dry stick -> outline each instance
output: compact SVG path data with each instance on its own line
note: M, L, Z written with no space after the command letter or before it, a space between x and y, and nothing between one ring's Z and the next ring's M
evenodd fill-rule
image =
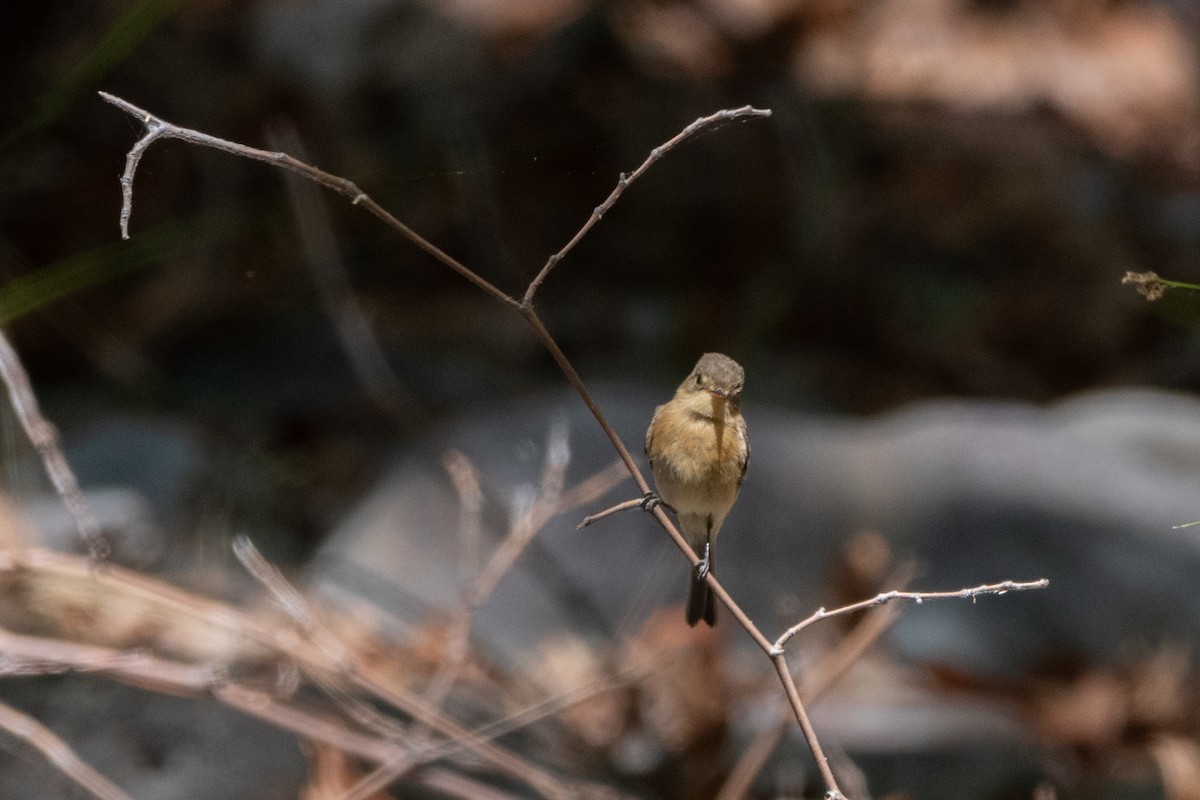
M803 702L793 679L783 651L769 656L783 685L794 715L813 754L827 789L826 800L845 800L829 765L828 759L819 743Z
M324 743L356 756L381 764L405 763L413 767L462 752L463 743L453 740L445 740L418 748L405 747L387 739L379 739L345 729L336 722L280 702L268 693L233 684L222 684L213 689L214 696L234 708L298 735ZM508 797L464 774L443 770L421 770L416 779L425 786L446 791L471 800L483 797ZM472 732L478 738L489 741L561 708L564 704L557 704L540 714L526 716L507 726L488 726ZM338 800L366 799L386 787L386 783L377 786L368 784L366 778L341 796ZM363 794L357 792L360 785L370 790Z
M302 596L277 569L263 558L248 540L243 537L235 540L235 552L255 577L274 594L308 639L335 664L335 673L348 680L353 684L409 714L426 727L470 747L477 755L548 797L568 797L572 794L567 786L528 762L480 737L416 695L381 682L366 673L349 655L336 637L321 625ZM326 686L342 696L351 708L357 708L376 724L388 728L389 721L382 719L337 690L336 683L324 682ZM309 670L308 674L320 680L322 670Z
M643 494L649 491L649 486L632 456L601 411L580 377L537 315L532 304L533 292L526 291L527 302L516 300L422 237L373 201L352 182L301 162L288 154L257 149L172 124L120 98L101 91L101 97L142 121L147 133L130 149L120 181L122 188L121 230L123 238L128 238L128 223L132 209L134 175L140 159L150 144L161 138L174 138L282 167L308 178L351 199L352 204L361 206L439 261L493 297L521 314L554 359L610 441ZM722 111L695 121L653 153L636 173L640 174L664 152L709 124L742 116L768 117L771 111L746 107ZM733 615L765 652L770 652L770 643L710 573L708 582ZM655 517L694 565L699 559L661 508L654 508ZM601 208L609 208L630 180L627 176ZM571 241L572 247L595 223L590 219ZM534 289L554 265L548 263L531 285Z
M570 798L578 794L570 786L507 750L496 745L455 721L409 692L381 682L365 671L357 670L348 677L357 687L410 714L420 723L455 741L458 745L469 749L495 767L524 783L547 798Z
M470 587L464 588L462 604L451 627L453 634L449 647L449 661L433 680L425 698L435 705L440 705L457 677L467 654L471 617L475 609L486 602L503 576L550 518L593 501L607 492L627 475L619 461L586 479L565 493L561 493L561 482L566 463L555 465L555 458L548 458L543 474L543 496L530 509L515 520L509 535L494 551L487 564L479 570ZM460 474L456 481L464 481L459 493L465 502L474 504L476 499L473 493L478 487L470 462L458 453L462 463L455 459L454 471ZM462 511L465 518L477 517L478 510L467 507ZM476 518L470 525L479 524Z
M57 674L71 672L104 674L128 684L160 693L195 695L211 692L217 699L247 714L304 737L325 743L362 758L378 762L394 757L401 747L390 741L350 730L335 720L289 706L260 691L223 680L219 669L173 661L143 652L129 652L106 647L18 634L0 628L0 649L7 663L0 675Z
M594 500L612 488L624 475L620 461L590 477L566 493L561 489L569 454L566 444L566 430L563 422L557 430L552 430L542 477L542 496L514 517L508 536L498 546L469 589L464 592L464 601L451 627L453 636L448 648L450 657L431 682L424 700L434 706L440 706L458 678L467 655L473 611L486 602L504 575L550 518ZM364 800L387 786L423 760L416 754L406 754L396 760L380 765L338 800ZM473 466L468 477L463 474L464 464L458 463L455 468L470 501L472 496Z
M479 557L481 542L483 497L478 473L470 459L460 451L451 450L443 454L443 466L453 485L458 501L459 515L460 579L465 585L468 575L475 575L479 568Z
M350 730L336 720L300 709L264 691L227 681L222 668L171 661L140 650L133 651L16 634L0 628L0 675L58 674L64 672L99 672L138 687L171 694L211 694L219 700L243 712L301 736L320 741L376 763L392 762L407 751L393 740ZM278 626L258 623L255 618L217 602L191 595L167 584L112 566L98 576L81 558L33 548L0 556L0 572L19 572L34 580L38 576L53 583L100 581L99 589L133 603L157 602L177 622L181 614L238 632L243 637L306 666L305 673L311 675L332 669L318 666L304 648L309 644L301 638L278 634ZM477 739L491 740L544 717L608 687L604 685L578 688L472 732ZM487 762L487 754L474 749L472 741L451 738L430 750L421 750L414 759L418 763L467 750ZM294 608L301 607L293 600L287 603Z
M595 514L585 516L583 520L576 526L576 530L581 530L602 519L613 514L623 511L643 507L646 502L644 498L634 498L636 499L627 500Z
M315 680L331 675L388 703L475 754L480 760L530 786L547 797L565 797L570 795L564 784L506 750L475 735L468 729L406 690L385 685L348 658L338 658L315 646L309 636L223 604L185 592L172 586L110 564L102 572L89 567L78 558L35 548L17 552L0 550L0 574L16 572L53 581L73 581L97 592L119 592L123 601L156 607L176 627L195 622L236 635L242 641L267 653L284 655Z
M477 470L468 457L460 451L452 450L443 455L443 466L455 488L459 511L459 557L460 595L463 609L469 608L466 600L469 584L466 575L478 575L481 542L483 497ZM446 648L446 660L429 684L423 698L432 705L440 707L443 703L467 658L469 649L470 614L464 609L451 620Z
M541 321L532 306L522 306L520 311L556 362L569 382L579 395L611 442L643 495L650 491L649 485L637 464L619 436L609 423L580 377ZM772 656L772 644L710 571L706 579L711 589L722 601L731 614L765 653ZM653 507L651 512L678 547L695 566L701 559L682 536L662 507L658 505ZM819 744L811 741L809 746L815 746L819 751Z
M23 740L42 754L48 762L99 800L132 800L131 796L122 790L80 758L64 741L35 719L0 701L0 727L16 737Z
M337 720L284 702L268 692L227 680L220 669L168 660L142 651L124 651L106 647L18 634L0 627L0 652L4 655L0 676L50 675L71 672L104 674L139 688L177 695L211 694L216 699L237 710L308 739L321 742L368 761L384 764L408 756L418 765L463 751L463 743L449 740L414 750L392 740L351 730ZM587 686L581 686L473 731L480 738L491 740L535 722L598 693L638 677L640 672Z
M550 272L578 243L615 203L628 186L636 180L664 155L676 146L708 125L745 116L769 117L771 110L755 109L747 105L737 109L727 109L695 120L670 139L652 150L643 163L630 174L620 173L617 185L603 203L594 209L588 220L560 251L551 256L538 274L528 286L522 300L522 306L532 306L534 296Z
M449 693L467 659L469 648L470 618L468 596L471 584L466 577L479 575L479 553L481 542L483 497L477 470L469 458L459 451L451 450L443 455L443 466L455 488L459 511L459 550L460 608L448 624L448 639L445 647L446 657L424 693L424 699L432 705L440 707Z
M810 746L815 739L815 735L793 679L787 667L784 644L803 629L818 621L887 603L894 599L907 599L918 603L933 599L972 599L985 594L1002 594L1012 591L1046 588L1049 584L1048 578L1025 582L1008 581L949 592L920 592L892 591L879 594L872 598L828 611L823 608L785 631L776 641L770 652L780 678L791 701L793 710ZM822 751L814 748L814 755L829 791L826 796L829 800L844 797L834 781L828 759Z
M123 238L128 238L128 221L131 215L133 181L137 166L146 149L159 138L174 138L283 167L315 181L351 199L352 204L360 205L436 259L493 297L521 314L548 351L608 438L643 494L649 492L649 485L622 440L607 420L576 371L534 310L532 299L538 284L555 264L549 262L525 293L529 302L516 300L422 237L373 201L352 182L310 166L284 153L272 153L225 140L171 124L120 98L101 91L101 97L141 120L147 132L130 150L120 182L122 187L121 229ZM842 796L824 758L785 663L775 663L785 690L810 747L821 766L832 799ZM782 655L776 655L770 642L710 572L707 579L711 589L764 652L777 662L782 662ZM747 106L702 118L686 128L689 136L711 122L741 116L769 116L771 112ZM661 507L655 507L652 514L694 565L700 560ZM571 239L572 247L595 223L590 218L578 235ZM678 135L670 140L672 146L682 140Z
M80 489L77 481L60 448L55 428L42 416L27 374L18 355L4 333L0 330L0 374L7 387L11 406L16 413L28 438L38 452L47 473L69 512L78 533L93 559L97 561L107 558L110 548Z
M403 746L393 741L350 729L333 718L302 709L280 700L268 692L230 682L213 684L210 691L216 699L245 714L265 721L283 730L290 731L309 740L324 743L355 756L373 761L388 760L403 750Z
M907 600L920 604L927 600L952 599L974 599L984 595L1002 595L1012 591L1021 591L1045 588L1049 586L1049 580L1043 578L1035 581L1021 582L1010 580L952 591L922 592L893 590L881 593L871 598L827 611L821 608L780 635L773 647L773 653L783 653L786 642L804 629L819 621L884 604L896 599Z
M66 672L100 672L135 686L172 694L195 694L210 692L214 698L240 712L307 739L325 744L359 758L378 763L394 760L405 748L394 742L348 729L337 720L281 702L269 693L220 679L218 670L165 660L143 653L133 653L71 642L19 635L0 628L0 650L7 658L0 675L60 674ZM417 778L422 784L467 798L486 797L507 797L469 777L444 770L426 769ZM449 755L460 749L456 743L450 742L430 757ZM111 797L126 800L127 794L118 794ZM512 728L489 735L492 739ZM568 702L577 702L579 698L568 698Z
M475 729L475 733L490 739L505 735L572 706L596 694L640 680L655 669L658 661L635 668L627 668L605 680L601 680L566 691L557 696L545 699L528 708ZM375 792L382 790L400 775L412 768L453 753L459 749L455 742L443 742L403 754L391 763L382 765L349 791L336 800L365 800Z
M306 640L321 652L332 666L331 674L312 672L309 677L336 702L358 723L384 737L401 738L404 732L402 726L393 719L381 713L369 704L353 696L337 678L352 668L352 659L343 645L316 617L305 598L286 578L281 571L263 557L247 536L236 536L232 544L234 554L243 566L274 598L277 603L304 635Z
M521 758L481 737L444 714L441 710L407 690L385 684L371 675L353 660L337 638L318 621L303 597L274 566L265 561L248 540L243 537L235 540L235 552L255 577L275 595L309 641L333 663L337 675L378 698L409 714L422 725L466 746L495 767L522 781L546 797L565 798L573 794L568 785ZM321 665L322 669L308 669L306 673L319 680L328 665ZM342 694L350 708L361 707L346 695ZM359 709L370 719L375 716L363 706ZM337 683L325 682L325 686L337 692ZM378 724L388 727L390 722L374 717Z
M746 107L723 111L698 119L654 151L631 176L620 175L617 187L562 250L551 258L530 284L519 302L409 228L363 193L353 182L312 167L286 154L260 150L181 127L175 126L113 95L101 92L101 97L143 121L147 133L130 149L121 179L123 201L120 222L123 239L128 237L128 221L131 213L133 180L139 160L151 143L160 138L175 138L283 167L349 197L353 205L360 205L427 253L499 301L520 313L560 368L608 438L644 495L650 487L622 440L607 421L577 372L537 315L532 302L538 288L557 263L598 222L630 183L670 148L714 122L745 116L769 116L771 111ZM796 717L821 771L831 800L843 797L819 744L786 663L782 645L794 632L771 643L710 572L705 580L734 617L773 662ZM654 507L652 514L694 565L700 561L661 507ZM375 687L362 676L354 676L362 680L361 689L388 691L388 687ZM1041 588L1034 583L1020 588Z
M803 682L801 693L802 700L810 705L819 699L899 617L899 606L885 605L875 608L838 643L837 647L808 672L808 679ZM790 710L786 703L780 703L778 720L763 727L744 751L728 775L715 800L741 800L748 795L751 786L778 745L790 720Z
M0 652L4 656L0 676L33 675L52 675L67 672L89 673L94 672L118 676L127 683L153 691L197 693L207 690L213 683L216 673L213 669L170 661L141 652L131 652L105 647L18 634L0 627Z
M243 145L169 123L124 100L106 92L98 92L102 98L140 120L146 128L146 134L134 144L127 156L125 169L120 178L123 199L119 220L122 239L129 239L128 225L132 211L132 191L134 176L141 158L150 145L160 139L173 138L226 152L234 155L275 165L299 174L350 199L351 203L362 207L402 234L417 246L495 298L516 309L519 303L418 234L381 207L350 181L307 164L285 153L267 151Z

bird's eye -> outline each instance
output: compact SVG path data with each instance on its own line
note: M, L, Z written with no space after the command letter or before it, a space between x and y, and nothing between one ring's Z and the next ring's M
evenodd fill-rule
M701 387L703 385L703 381L702 376L698 375L695 378L695 384L697 387Z

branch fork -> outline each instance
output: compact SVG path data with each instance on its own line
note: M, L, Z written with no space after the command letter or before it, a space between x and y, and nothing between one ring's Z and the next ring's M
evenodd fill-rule
M651 489L632 455L605 417L575 369L542 322L533 305L536 294L550 274L617 201L625 190L663 156L698 132L716 123L745 118L767 118L772 111L748 106L724 110L696 119L667 141L651 149L646 159L631 173L621 173L613 190L562 248L550 256L519 297L502 290L409 228L348 180L323 171L282 152L267 152L172 124L118 97L101 91L101 97L141 121L146 131L130 150L120 180L123 201L119 221L122 238L129 238L128 224L132 213L134 176L143 153L158 139L173 138L281 167L343 195L353 205L363 208L402 236L489 295L518 313L545 347L603 430L643 496L583 519L580 529L615 512L641 507L652 515L694 565L700 560L684 540L660 503L651 506L644 501ZM957 597L974 599L980 595L1046 587L1047 581L1018 582L1008 581L953 592L929 593L894 591L831 611L821 610L790 628L774 641L768 639L710 572L706 580L740 625L772 661L792 710L817 761L827 789L826 800L845 800L817 739L786 660L785 643L809 625L832 616L846 614L901 598L920 602L926 599ZM542 794L553 795L557 787L551 782L531 782ZM369 681L359 686L378 691Z

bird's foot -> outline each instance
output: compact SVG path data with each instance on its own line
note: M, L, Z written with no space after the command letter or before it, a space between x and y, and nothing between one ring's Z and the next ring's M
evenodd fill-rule
M675 510L671 505L667 503L654 491L647 491L640 502L640 506L645 512L652 513L657 507L661 506L675 514Z
M706 542L702 558L693 566L693 571L695 580L700 581L704 580L709 573L711 564L710 555L710 545Z

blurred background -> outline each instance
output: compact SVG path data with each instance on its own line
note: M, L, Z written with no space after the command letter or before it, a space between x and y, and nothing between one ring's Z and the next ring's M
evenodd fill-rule
M1187 395L1200 386L1200 302L1183 290L1150 305L1119 280L1129 270L1195 281L1200 250L1200 13L1192 3L1106 0L529 0L340 0L72 2L7 4L0 31L6 98L0 106L0 321L20 352L84 486L113 522L123 559L203 590L231 592L230 537L248 530L271 560L297 571L357 539L343 528L398 461L424 467L449 495L438 457L450 441L502 474L508 447L532 441L534 475L553 409L572 406L559 371L518 317L339 197L288 186L280 170L173 141L152 146L138 172L129 242L118 237L119 173L141 127L95 94L106 90L178 124L257 147L286 150L353 182L411 227L502 289L517 294L648 152L700 116L749 103L773 115L712 125L649 169L549 278L537 299L542 317L586 381L605 390L634 451L647 418L706 349L730 353L747 367L747 398L761 497L740 513L769 528L799 472L782 473L781 459L867 432L889 442L895 415L953 400L950 428L918 414L915 430L948 431L956 448L1030 440L1010 472L1021 476L1055 452L1038 433L1066 398L1131 386L1151 391L1123 404L1162 451L1175 440L1153 427L1158 410L1183 432L1199 418ZM1050 675L1086 709L1132 703L1128 677L1169 661L1168 722L1130 712L1091 738L1022 722L968 760L942 753L953 734L919 755L878 746L862 765L880 797L1200 797L1200 757L1194 743L1191 640L1200 623L1167 589L1153 620L1182 617L1172 653L1083 646L1047 670L1032 644L1000 685L979 679L927 638L898 646L909 659L938 652L937 686L1003 703L1032 696L1021 680ZM904 538L925 522L839 508L808 519L827 523L809 586L779 618L830 602L839 555L855 535L934 565L943 540ZM4 490L55 534L45 478L11 413L4 411ZM1151 486L1173 487L1155 507L1155 531L1200 518L1190 447ZM756 787L761 796L819 796L799 743ZM625 786L645 796L692 797L657 771L614 758L616 773L658 776ZM1042 577L1041 562L1026 557L1029 574L949 571L955 581ZM996 756L1011 765L1013 748L1023 754L1018 777L984 781ZM1192 567L1170 545L1162 552L1185 583ZM1129 609L1147 584L1131 579L1129 595L1105 595ZM860 499L832 494L810 479L812 503ZM736 755L737 722L721 725L721 745ZM1176 750L1138 749L1166 729ZM604 441L580 461L602 469ZM1086 446L1045 481L1090 458ZM979 519L967 512L941 519L949 528ZM853 726L830 718L853 752ZM13 787L37 767L18 758ZM1074 494L1083 518L1097 496ZM1035 506L1062 503L1052 487Z

